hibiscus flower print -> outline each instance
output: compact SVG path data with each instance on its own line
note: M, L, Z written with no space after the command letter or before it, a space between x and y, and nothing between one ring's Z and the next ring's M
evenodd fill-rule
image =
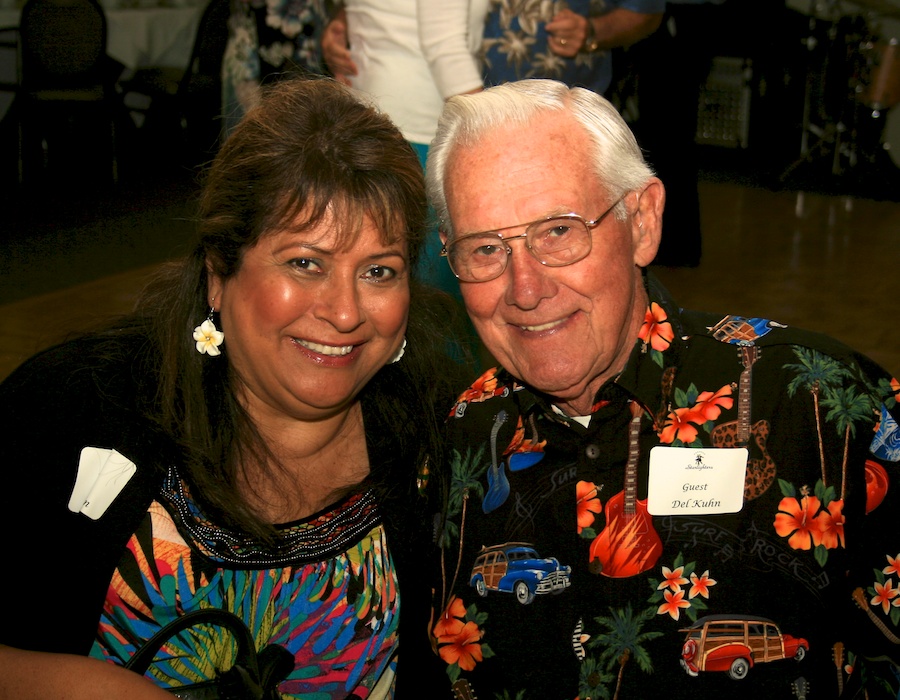
M597 487L593 482L583 481L578 481L576 485L577 532L580 536L586 528L590 528L594 523L596 518L602 511L602 505L598 496L599 491ZM596 535L592 531L584 535L592 538Z
M697 425L703 424L702 415L690 408L685 407L675 409L668 414L665 425L659 435L660 443L669 444L679 441L685 444L691 444L696 440L698 433Z
M845 518L842 511L844 503L842 500L834 500L829 503L824 510L820 512L817 516L820 532L820 544L827 549L833 549L844 546L844 528Z
M654 350L661 352L667 350L674 338L674 332L671 325L667 320L667 315L663 307L656 302L652 302L650 308L646 311L645 318L639 333L638 338Z
M439 640L443 638L450 638L454 637L460 633L465 625L464 620L466 612L465 606L459 597L453 596L439 619L433 629L433 636Z
M821 543L821 531L815 518L820 508L819 499L814 496L804 495L799 498L793 497L785 497L780 501L774 523L775 529L779 536L788 538L788 543L791 548L801 550L808 550Z
M453 596L432 629L432 635L437 647L438 653L447 665L447 672L452 680L456 679L461 671L470 671L487 656L494 656L489 646L480 642L485 633L480 626L488 615L476 612L474 604L469 610L458 597Z
M484 632L476 621L468 619L469 613L464 603L458 597L452 596L444 611L432 629L433 637L437 644L440 657L448 666L451 677L455 678L461 670L471 671L486 655L490 656L492 653L489 648L481 643ZM480 620L485 619L485 615L478 616L473 607L473 614Z
M483 660L482 647L480 643L482 632L475 623L470 621L465 623L463 627L457 634L450 637L445 637L439 640L443 644L439 648L439 655L448 665L457 664L461 670L472 671L476 664Z
M784 481L779 481L783 496L779 503L773 526L778 535L787 539L788 545L793 549L806 551L813 550L817 562L823 567L827 561L829 550L845 547L844 530L845 517L843 513L844 500L835 498L834 488L825 486L820 479L816 484L813 495L805 485L797 492L792 484Z
M662 367L664 363L662 353L668 349L674 339L674 331L667 317L665 309L656 302L652 302L645 314L645 318L638 335L638 339L642 342L643 352L649 352L651 357L656 364Z
M727 384L714 391L700 391L692 383L687 391L677 390L675 394L675 402L677 407L669 412L659 433L659 441L663 444L703 446L698 440L699 428L704 425L708 430L712 422L720 418L722 411L732 409L734 404L732 396L733 388L731 384Z
M457 405L482 402L495 396L501 395L505 389L498 389L497 368L491 368L483 373L468 389L461 394L457 401Z
M703 419L701 422L718 419L723 409L727 410L732 408L733 404L732 393L732 386L729 384L722 387L716 392L705 391L699 394L693 410Z

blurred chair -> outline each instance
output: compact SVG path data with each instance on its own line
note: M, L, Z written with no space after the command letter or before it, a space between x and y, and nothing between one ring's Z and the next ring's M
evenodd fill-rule
M10 155L15 152L17 154L14 162L11 158L4 157L2 161L2 171L0 171L0 186L6 183L8 178L21 181L22 177L18 143L18 121L16 115L15 97L19 90L19 31L17 26L0 27L0 141L3 145L0 152ZM10 177L15 173L15 178Z
M116 76L106 52L107 26L105 14L97 0L27 0L22 10L19 28L20 42L20 85L17 99L23 178L28 181L33 174L47 170L83 179L93 164L107 172L114 183L118 180L117 123L121 108L114 86Z
M133 76L121 82L120 86L125 106L134 116L140 130L156 132L155 136L164 138L194 165L214 155L221 137L221 76L222 62L228 37L229 0L209 0L200 19L189 62L185 68L155 67L138 69Z

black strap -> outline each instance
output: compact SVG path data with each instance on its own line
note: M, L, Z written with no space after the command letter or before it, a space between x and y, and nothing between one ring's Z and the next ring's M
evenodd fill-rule
M187 629L199 624L210 624L226 628L233 634L238 643L237 662L244 666L256 678L260 677L254 640L249 630L242 620L230 612L215 608L196 610L183 615L163 627L147 641L143 645L124 666L142 675L146 673L155 656L167 640Z
M125 668L144 675L157 654L168 639L191 627L201 624L216 625L227 629L235 636L238 646L235 662L230 670L218 674L216 679L189 686L169 689L178 697L191 698L240 698L244 700L266 700L280 697L276 689L277 684L294 669L294 657L280 645L270 644L257 654L254 640L250 631L241 619L229 611L213 608L189 612L166 625L150 638L125 664Z

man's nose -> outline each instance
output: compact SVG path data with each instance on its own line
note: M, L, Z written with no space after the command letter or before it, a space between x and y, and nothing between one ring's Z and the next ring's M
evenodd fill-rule
M553 296L555 285L548 273L548 269L534 256L523 241L523 246L517 246L509 256L505 276L507 280L506 299L507 303L523 309L531 309L536 307L542 299ZM517 236L513 239L525 236Z

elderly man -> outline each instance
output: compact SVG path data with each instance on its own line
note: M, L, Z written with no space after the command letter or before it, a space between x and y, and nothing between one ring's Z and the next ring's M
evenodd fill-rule
M763 319L682 311L645 268L657 252L665 188L647 166L626 124L602 96L551 81L532 79L449 100L427 163L429 194L443 224L444 250L476 330L501 367L487 372L462 394L449 419L450 461L443 480L442 563L432 640L458 698L698 698L737 693L750 697L831 697L898 692L891 662L900 658L900 535L896 523L900 450L896 379L836 341Z

